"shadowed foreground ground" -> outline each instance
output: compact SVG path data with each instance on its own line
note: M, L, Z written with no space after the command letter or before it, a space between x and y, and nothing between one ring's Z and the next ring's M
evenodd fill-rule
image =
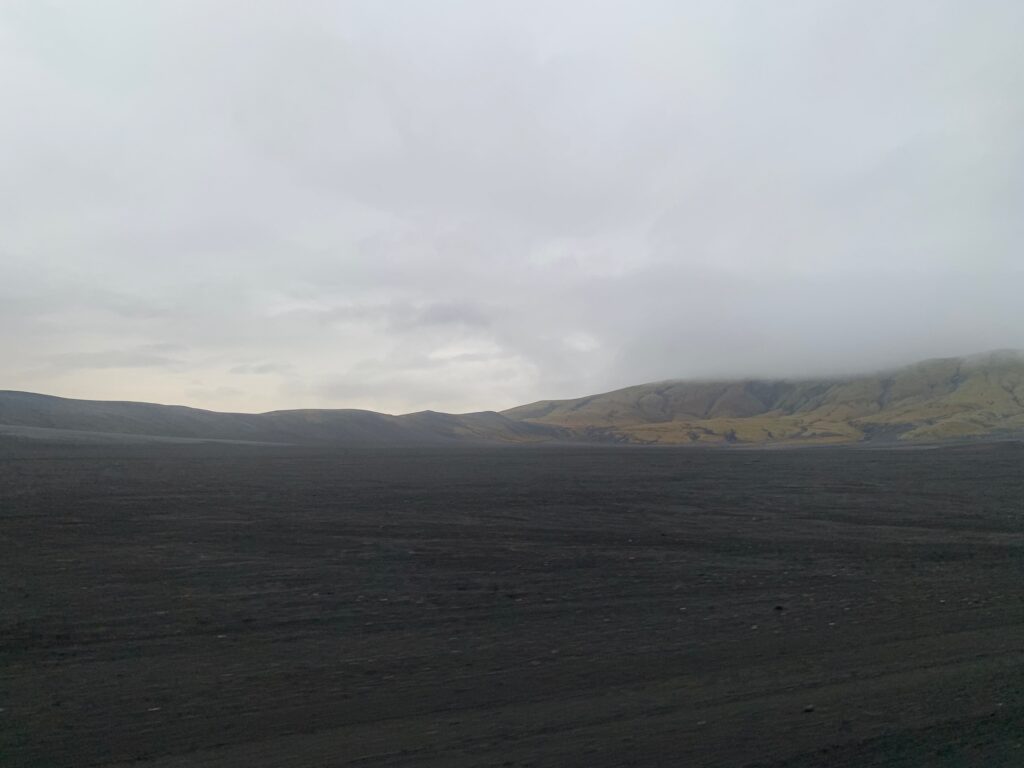
M0 444L0 763L4 766L614 766L1024 766L1024 448L1015 444L909 451L820 450L763 452L564 448L363 454L236 446L56 446L11 440Z

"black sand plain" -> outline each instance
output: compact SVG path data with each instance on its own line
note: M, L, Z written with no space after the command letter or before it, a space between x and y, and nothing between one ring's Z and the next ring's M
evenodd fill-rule
M921 450L826 449L759 451L567 447L365 451L220 445L60 445L8 438L0 443L0 765L9 767L406 766L1024 766L1024 445L1010 443Z

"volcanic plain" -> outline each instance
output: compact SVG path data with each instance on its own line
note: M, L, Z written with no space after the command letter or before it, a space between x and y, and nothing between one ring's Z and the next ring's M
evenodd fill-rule
M750 450L592 446L472 447L361 450L221 444L64 444L8 437L0 441L0 764L8 768L440 766L1024 766L1024 445L1012 442L936 448Z

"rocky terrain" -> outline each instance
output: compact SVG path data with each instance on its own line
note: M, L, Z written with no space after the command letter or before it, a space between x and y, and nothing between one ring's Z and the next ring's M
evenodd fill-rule
M219 444L63 445L0 437L0 763L7 768L288 768L377 766L606 768L612 766L1017 768L1024 760L1024 603L1019 595L1024 539L1024 446L1012 443L919 450L712 451L602 447L353 450Z

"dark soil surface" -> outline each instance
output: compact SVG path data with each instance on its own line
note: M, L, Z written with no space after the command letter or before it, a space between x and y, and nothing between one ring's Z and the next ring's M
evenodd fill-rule
M561 448L358 453L221 445L60 446L10 439L0 444L0 766L10 767L401 766L1024 766L1024 446L1011 444L913 451L813 450L763 451Z

